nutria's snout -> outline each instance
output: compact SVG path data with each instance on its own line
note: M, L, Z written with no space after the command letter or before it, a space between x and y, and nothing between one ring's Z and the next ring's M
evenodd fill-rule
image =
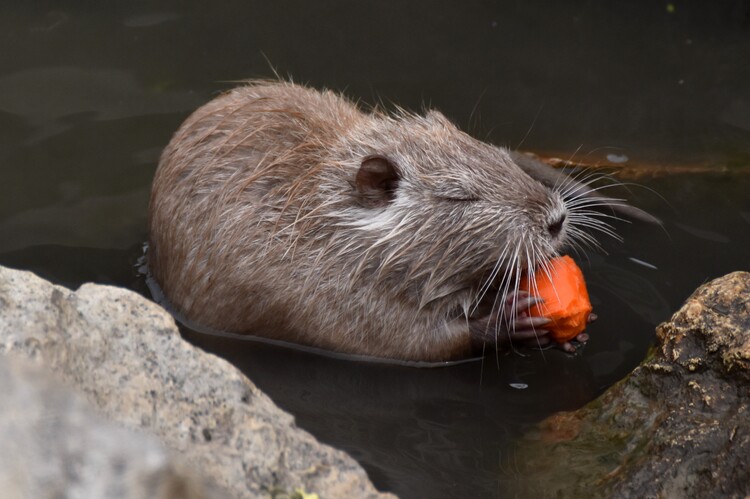
M562 213L551 218L552 220L548 223L547 228L548 233L552 238L553 240L557 239L563 231L564 225L567 217L567 213Z

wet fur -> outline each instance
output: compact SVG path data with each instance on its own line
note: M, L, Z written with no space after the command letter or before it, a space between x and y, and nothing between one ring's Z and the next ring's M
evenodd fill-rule
M501 306L515 292L521 270L541 266L573 237L586 242L585 226L603 227L589 209L594 203L579 192L578 185L559 177L545 178L547 186L522 170L507 150L480 142L461 132L441 114L431 110L423 116L405 113L364 112L340 95L280 82L251 82L213 100L189 117L164 151L154 180L150 209L149 267L173 306L193 321L223 331L255 334L345 352L404 359L443 360L469 355L472 344L469 322L483 315L493 316L491 337L512 332L514 319ZM365 157L385 157L398 170L399 180L386 202L374 202L356 188L357 174ZM563 215L567 216L559 233L552 235L548 228Z

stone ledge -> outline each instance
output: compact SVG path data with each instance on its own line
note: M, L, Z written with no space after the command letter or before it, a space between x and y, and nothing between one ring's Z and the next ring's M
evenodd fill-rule
M235 497L262 497L299 489L325 497L394 497L376 491L360 466L347 454L319 443L308 433L296 427L293 417L282 411L235 368L227 362L194 347L182 340L171 316L155 304L131 291L114 287L86 284L75 292L52 284L30 273L0 267L0 353L11 353L32 359L55 373L78 390L108 418L130 428L141 429L155 436L190 465L229 491Z

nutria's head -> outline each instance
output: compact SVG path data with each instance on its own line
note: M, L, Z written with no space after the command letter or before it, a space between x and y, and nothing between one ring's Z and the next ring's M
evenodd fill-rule
M336 146L328 148L330 165L347 179L348 186L329 187L324 178L318 189L328 193L338 190L350 194L323 210L337 219L329 225L335 233L327 250L332 258L356 259L358 264L350 283L353 287L367 286L377 293L389 293L433 312L444 312L446 318L470 314L491 287L493 298L516 289L522 272L543 266L579 231L570 224L580 217L565 200L563 186L554 190L532 178L519 167L505 150L480 142L461 132L441 114L433 111L424 116L404 115L394 117L376 114L348 132Z

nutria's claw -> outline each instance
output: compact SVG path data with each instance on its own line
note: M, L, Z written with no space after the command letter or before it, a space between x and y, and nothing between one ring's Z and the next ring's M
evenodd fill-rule
M541 303L544 301L542 298L530 295L526 292L526 296L520 296L520 292L515 298L515 302L509 304L511 308L515 308L516 312L519 314L526 311L533 306Z
M546 317L530 316L524 316L516 319L514 324L516 331L531 329L532 330L546 325L550 323L552 320Z
M586 343L589 339L588 334L584 333L579 333L573 340L578 344L574 344L569 341L564 343L560 345L561 349L568 353L575 353L579 347ZM594 315L594 321L596 317L595 314L591 314Z
M576 351L576 346L574 345L570 342L565 342L560 345L561 349L568 353L575 353Z

